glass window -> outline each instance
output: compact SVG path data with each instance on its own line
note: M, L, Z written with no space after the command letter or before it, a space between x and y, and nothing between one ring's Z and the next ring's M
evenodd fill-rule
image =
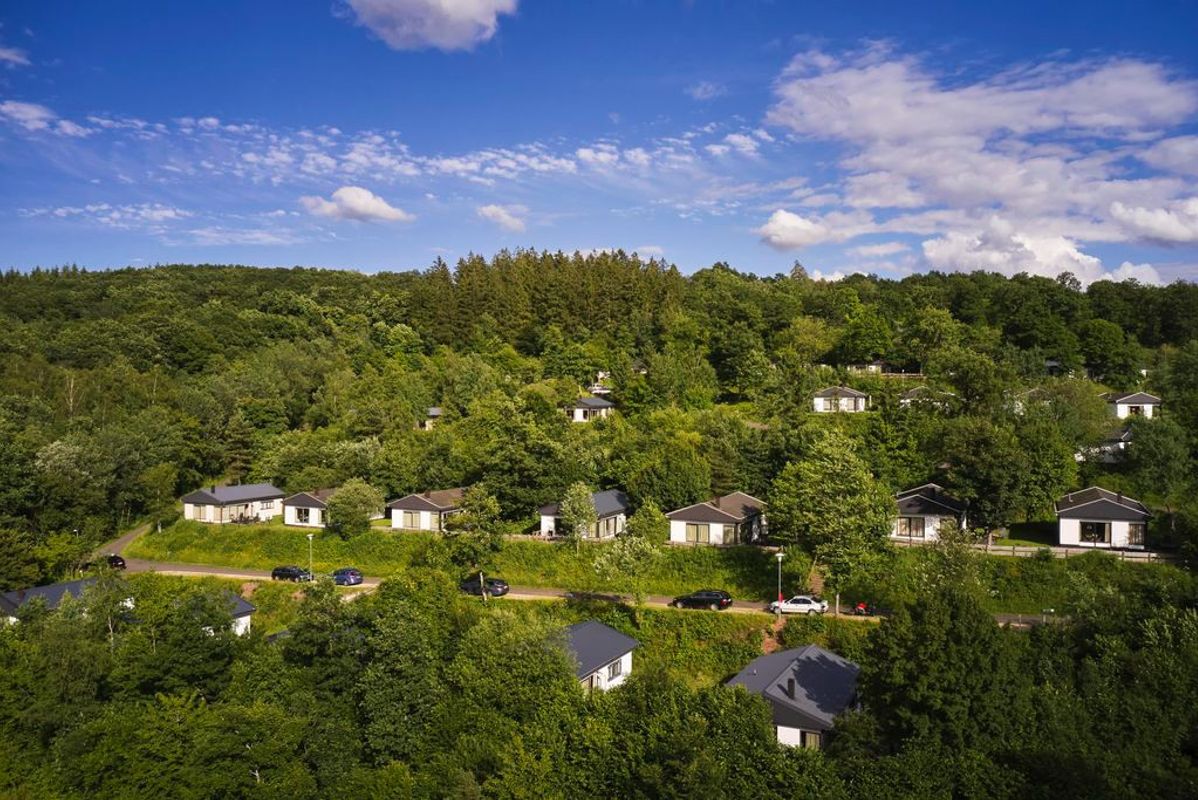
M307 508L296 508L296 520L298 523L305 524L309 523L311 518L311 509Z
M406 529L420 529L420 512L414 511L404 511L403 514L402 527Z
M1139 523L1134 522L1129 523L1128 542L1129 545L1142 546L1145 541L1146 527L1145 523Z
M925 534L925 519L922 517L900 517L898 523L898 531L900 536L914 538L924 538Z
M801 746L805 748L814 749L819 749L821 746L821 734L816 732L806 731L801 731Z
M274 500L265 500L260 502L261 508L265 510L268 509L273 509L274 505Z
M622 660L617 660L609 665L607 669L607 678L609 681L620 676L622 673Z
M692 543L709 543L710 539L710 526L707 524L696 524L688 523L686 526L686 541Z
M1086 521L1080 522L1080 541L1090 543L1110 543L1110 524L1106 522Z

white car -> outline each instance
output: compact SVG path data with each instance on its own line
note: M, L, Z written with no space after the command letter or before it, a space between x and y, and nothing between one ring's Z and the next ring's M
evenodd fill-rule
M828 605L826 601L809 595L798 595L784 601L776 601L770 604L769 609L772 613L793 614L822 614L827 611Z

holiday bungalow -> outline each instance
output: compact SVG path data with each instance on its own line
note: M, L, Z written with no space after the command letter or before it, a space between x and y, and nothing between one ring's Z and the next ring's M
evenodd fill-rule
M601 539L611 538L623 532L630 507L629 501L625 493L619 490L607 490L593 493L591 497L597 518L587 537ZM560 517L560 502L542 507L539 511L540 517L540 535L545 536L559 535L565 530Z
M442 407L428 407L426 411L426 415L424 419L419 422L417 427L421 430L431 430L440 420L443 414Z
M1145 545L1147 522L1151 515L1146 506L1136 500L1100 487L1091 487L1071 493L1056 501L1060 545L1109 549L1144 549Z
M182 498L184 519L208 523L218 523L268 521L281 513L281 502L285 496L284 492L267 483L217 486L195 491Z
M762 697L771 707L776 736L780 744L815 749L823 748L837 716L856 705L858 665L814 644L804 647L776 652L756 658L726 685L733 687L739 686Z
M1144 392L1135 392L1123 394L1109 393L1104 397L1112 413L1119 419L1142 416L1146 418L1152 418L1162 404L1161 398Z
M566 630L566 646L576 665L576 675L581 685L587 690L608 690L623 683L632 670L632 651L640 645L637 641L603 623L593 620L589 620L569 626Z
M326 523L327 502L335 491L334 489L324 489L311 492L300 492L283 500L283 509L284 525L293 526L324 528Z
M942 526L949 521L962 528L967 524L965 503L950 495L938 484L928 483L896 494L897 514L892 527L892 538L909 541L934 541L938 539Z
M393 501L387 507L393 529L420 531L442 531L447 518L460 511L465 488L460 487L448 489L428 491L420 494L411 494Z
M748 543L758 540L765 532L764 502L745 493L735 492L730 494L692 505L670 512L666 515L670 522L669 541L673 543L724 545Z
M868 409L869 401L869 395L851 388L842 386L836 386L823 389L815 393L813 400L813 410L818 413L836 413L840 412L851 413L863 412Z
M615 407L613 403L605 399L597 397L584 397L576 401L565 409L573 422L578 423L588 422L595 419L602 419L607 418Z

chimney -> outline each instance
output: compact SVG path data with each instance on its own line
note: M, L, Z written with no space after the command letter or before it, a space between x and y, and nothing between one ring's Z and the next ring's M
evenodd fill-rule
M789 677L787 680L787 688L786 693L792 700L795 699L795 681L794 677Z

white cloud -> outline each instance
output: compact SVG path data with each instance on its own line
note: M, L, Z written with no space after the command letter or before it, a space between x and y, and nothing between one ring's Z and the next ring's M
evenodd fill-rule
M1111 215L1130 230L1134 236L1162 243L1181 243L1198 242L1198 196L1160 208L1129 207L1117 201L1111 204Z
M28 57L27 52L19 48L4 46L0 46L0 63L4 63L12 66L29 66L31 62Z
M369 29L394 50L412 50L434 48L446 51L469 50L493 37L498 32L499 16L515 14L518 0L346 0L356 23Z
M476 212L478 216L494 223L506 230L512 232L523 232L527 226L521 215L526 213L527 209L522 206L504 206L491 204L479 207Z
M632 251L643 257L654 258L660 258L664 257L665 251L663 247L656 245L642 245L634 248Z
M716 157L721 157L729 153L731 149L730 145L720 144L710 144L705 147L705 150L710 154Z
M193 216L193 212L160 203L149 203L114 205L109 203L92 203L88 205L48 207L21 210L22 215L28 217L51 217L59 219L84 219L110 227L122 229L144 228L159 229L165 223L186 219Z
M726 136L723 141L743 155L750 156L757 156L759 144L758 140L748 135L740 133L734 133Z
M1198 176L1198 135L1193 136L1182 136L1164 139L1153 145L1140 156L1141 160L1155 167L1180 173Z
M910 178L890 172L880 171L849 177L846 182L846 190L845 203L856 208L911 208L926 205L926 200L912 188Z
M700 81L686 88L686 93L695 100L704 101L711 100L726 94L726 87L718 83L707 81Z
M909 249L908 245L900 242L885 242L880 244L857 246L848 250L849 254L864 258L880 258L905 252Z
M337 219L347 219L367 222L376 221L390 221L409 222L416 218L412 215L390 205L383 199L364 188L356 186L344 186L333 192L330 200L315 196L302 196L299 202L310 214Z
M604 166L614 164L619 160L620 154L617 147L609 143L600 143L594 146L578 148L575 152L576 157L581 161L593 166Z
M754 231L770 246L780 250L793 250L828 242L839 242L876 229L867 214L835 212L817 217L805 217L783 209L778 209L773 212L765 224Z
M0 113L12 122L30 131L40 131L48 129L53 121L57 119L57 115L47 107L37 104L14 101L6 101L0 104Z
M237 245L287 245L301 242L301 238L288 231L265 229L241 229L216 226L209 226L192 229L187 232L194 244L208 246Z

